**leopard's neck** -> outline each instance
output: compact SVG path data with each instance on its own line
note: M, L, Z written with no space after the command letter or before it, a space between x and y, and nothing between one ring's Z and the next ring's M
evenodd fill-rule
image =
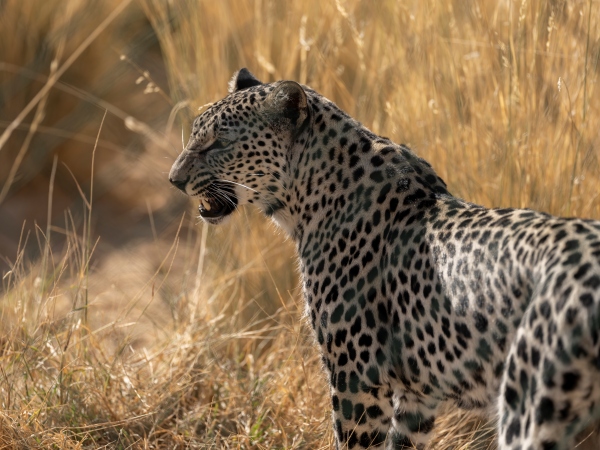
M395 197L400 206L432 199L437 195L449 195L444 182L437 175L428 163L418 157L406 146L396 144L386 138L378 136L343 112L332 103L321 97L310 98L311 114L309 126L294 142L287 168L288 179L284 180L286 197L282 199L282 207L272 214L273 218L296 242L300 251L308 235L338 229L357 220L361 211L366 211L373 202L382 202L389 197Z

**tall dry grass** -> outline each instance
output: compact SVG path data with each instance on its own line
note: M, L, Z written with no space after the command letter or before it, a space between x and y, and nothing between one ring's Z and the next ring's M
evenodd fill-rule
M164 177L181 144L178 135L202 105L224 97L232 71L246 65L262 80L295 79L317 89L377 133L408 144L433 164L455 195L489 206L531 207L557 214L600 218L600 110L598 84L600 69L600 5L593 1L378 1L199 1L144 0L127 8L121 19L139 6L156 32L168 78L168 89L140 67L139 84L152 95L168 97L169 113L152 125L106 106L110 117L144 137L147 159L116 160L119 170L139 171L139 160L147 170L136 176L145 183L135 208L147 208L147 235L132 243L101 251L100 224L106 220L86 178L79 192L81 211L24 233L17 255L4 255L10 262L0 294L0 448L328 448L332 442L327 394L317 354L301 317L303 305L295 276L293 246L252 209L243 209L228 225L211 229L197 222L192 204L186 214L176 208L160 226L153 221L160 208L147 205L144 196L157 199L157 206L175 202ZM433 449L488 448L492 426L452 410L439 420ZM107 13L88 22L66 21L82 42ZM39 258L29 259L23 242L39 242ZM44 13L56 27L66 18L33 8L28 17ZM117 60L122 50L116 44L102 57ZM46 185L55 186L57 172L52 170ZM64 243L60 248L51 244L58 234ZM94 124L94 135L103 133L99 121ZM104 148L97 144L95 154L102 158ZM136 89L132 78L124 88ZM59 50L60 39L48 51Z

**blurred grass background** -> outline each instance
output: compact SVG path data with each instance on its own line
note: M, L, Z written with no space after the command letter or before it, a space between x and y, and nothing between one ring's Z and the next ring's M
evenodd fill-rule
M64 0L31 1L1 0L0 5L0 389L0 448L329 448L332 442L327 394L317 354L302 318L303 308L292 243L252 209L243 209L227 225L212 229L199 222L195 205L169 186L166 175L199 108L224 96L231 73L245 65L264 82L290 78L310 85L379 134L409 145L436 168L455 195L487 206L529 207L560 215L600 218L600 5L597 0L406 1L315 0L299 2L268 1ZM452 410L438 422L434 449L488 448L491 426Z

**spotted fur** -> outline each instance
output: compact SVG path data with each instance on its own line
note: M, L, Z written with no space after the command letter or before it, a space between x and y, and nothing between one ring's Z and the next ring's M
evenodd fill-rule
M329 380L337 448L424 448L434 428L436 415L442 403L452 402L461 408L481 410L497 418L500 450L558 450L571 448L575 434L598 415L600 402L600 221L558 218L530 210L484 208L453 197L428 163L404 147L371 132L317 92L289 80L264 85L243 68L230 82L230 94L195 119L189 143L172 167L169 180L183 191L200 199L200 216L210 223L219 223L241 204L254 203L294 239L300 260L306 308Z

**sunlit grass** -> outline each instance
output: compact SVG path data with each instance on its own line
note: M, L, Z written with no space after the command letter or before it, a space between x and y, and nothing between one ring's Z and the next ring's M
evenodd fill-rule
M242 209L229 224L214 229L197 222L193 205L160 233L153 228L152 239L96 257L97 236L92 225L107 219L96 212L87 182L81 189L82 217L66 212L64 220L23 232L21 250L26 240L38 242L41 258L30 260L25 252L3 256L11 261L11 270L4 275L0 300L0 448L329 448L332 442L328 394L317 351L304 320L293 245L270 223L250 209ZM170 84L158 91L150 73L140 75L143 88L173 109L160 128L141 123L106 103L104 110L146 138L152 171L140 172L138 161L114 160L121 169L137 170L148 191L135 191L136 207L144 208L166 203L166 172L180 147L179 126L186 132L199 107L224 97L231 74L244 65L262 80L294 79L315 88L377 133L408 144L431 163L457 196L488 206L530 207L556 214L600 218L600 106L599 102L600 6L592 1L407 2L327 1L178 1L146 0L139 3L157 34ZM438 421L433 449L487 449L494 426L451 410ZM54 34L82 3L72 0L64 16L8 1L4 17L28 16L34 34L50 29ZM88 18L80 23L70 22L72 42L84 40L104 17ZM110 37L103 33L98 39L107 46L97 65L119 60L121 50L110 46ZM66 60L63 40L49 40L48 49ZM60 252L46 242L58 238L64 243ZM2 149L16 156L25 147ZM101 137L97 156L104 156ZM4 25L0 37L11 30Z

